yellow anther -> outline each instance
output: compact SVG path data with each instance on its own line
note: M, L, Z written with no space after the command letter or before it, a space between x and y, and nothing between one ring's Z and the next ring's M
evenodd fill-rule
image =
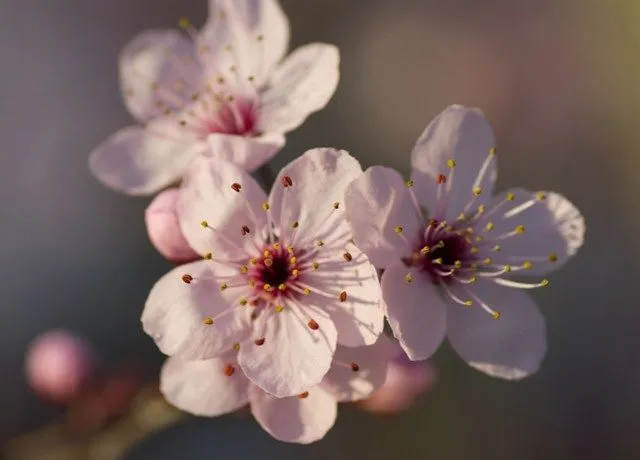
M467 300L462 303L467 307L472 307L473 305L473 301L471 300Z
M240 343L236 342L233 346L233 350L237 352L239 351L241 346Z
M473 254L477 254L479 252L479 248L475 246L472 246L470 249L470 253Z
M280 285L279 283L278 290L281 291L285 291L287 287L285 283L281 283Z
M470 284L475 284L477 281L478 277L474 275L475 276L470 277L468 281L469 281Z
M207 260L211 260L213 258L213 254L210 252L208 253L206 253L203 257L203 259Z
M408 178L405 182L405 185L409 188L413 187L414 183L413 180L409 179Z
M478 205L478 209L477 211L478 215L483 214L485 212L486 208L486 206L484 205L480 205L479 207Z
M320 247L324 246L324 242L322 240L318 240L316 243L317 246Z
M256 281L254 279L250 279L248 284L250 285L248 286L255 287L256 285Z
M495 147L491 148L490 148L489 152L490 153L488 154L493 156L497 154L497 151Z
M268 292L272 290L273 290L273 288L270 284L266 283L263 286L263 290L264 290Z
M557 262L558 258L557 254L554 252L553 252L549 254L548 259L549 261L554 263Z
M272 257L272 253L268 250L264 250L263 254L264 258L268 258Z
M425 246L420 249L420 255L423 257L427 255L430 251L430 250L429 246Z
M246 306L248 304L248 300L245 298L241 298L239 301L240 305L242 306Z
M272 247L276 250L280 250L281 248L281 244L278 242L276 242L272 244Z
M185 29L189 28L191 25L190 21L189 19L185 17L181 17L179 20L178 24L180 28Z
M305 295L309 295L310 293L310 289L308 288L304 288L303 290L303 294Z
M339 202L334 202L333 204L333 208L337 210L338 208L339 210L339 204L340 206Z
M246 265L242 265L240 268L241 273L246 274L248 271L248 267Z
M445 247L445 244L443 240L441 240L433 247L436 249L440 249Z
M447 160L447 166L451 169L455 167L456 165L456 161L452 159L448 159L450 160Z
M281 313L284 309L284 306L279 304L274 307L274 311L277 313Z
M487 265L491 265L493 261L492 258L486 258L483 260L483 264Z
M454 262L454 266L456 269L460 269L462 266L463 265L461 261L457 260Z
M288 245L287 250L289 254L293 254L294 253L294 249L293 246L289 246Z
M492 222L488 222L485 227L485 228L486 231L490 231L494 228L494 224Z
M441 265L443 263L443 259L441 258L435 258L437 259L433 259L432 262L434 264Z
M493 252L500 252L501 248L501 246L496 244L491 250Z
M492 313L492 317L495 321L496 320L500 319L502 315L501 314L499 311L495 311Z
M204 228L208 228L209 226L207 221L206 220L202 220L204 221L201 221L200 225Z
M540 282L540 285L541 287L545 287L549 286L550 283L548 279L544 279Z
M484 237L482 235L478 235L477 237L476 235L475 241L479 243L484 241Z
M477 197L478 196L482 193L482 188L478 186L474 187L473 186L472 193L473 195Z
M539 201L544 201L546 198L546 193L544 192L537 192L536 195L536 199Z
M531 262L529 261L525 261L522 266L522 268L528 270L532 269L533 266Z
M410 284L413 280L413 276L411 274L407 274L406 276L405 274L404 281L408 284Z
M215 323L214 322L213 318L209 317L205 317L203 320L203 324L207 325L211 325Z
M456 220L459 221L465 221L466 219L466 217L464 213L460 213L457 218Z
M294 221L292 224L292 228L298 228L299 224L299 222L298 221Z
M289 261L291 265L292 264L296 264L297 262L297 257L293 256L292 256Z
M508 264L504 266L503 269L505 273L508 273L512 271L512 267Z
M223 283L219 286L220 290L220 291L224 291L225 290L229 287L227 283Z
M401 226L396 226L395 228L394 226L394 230L397 234L401 234L403 231L403 227Z
M517 234L521 234L525 232L525 228L524 225L518 225L514 230L515 233Z
M316 261L315 260L312 264L313 269L318 269L320 264Z
M515 194L511 192L509 192L508 194L507 192L506 199L508 201L514 201L515 199Z
M257 265L258 261L257 262L257 258L251 258L249 261L250 264L253 265Z
M273 259L271 258L265 258L263 262L266 267L271 267L273 264Z
M299 276L300 272L298 269L293 269L291 273L291 274L293 278L297 278Z
M270 208L270 204L268 202L264 202L262 205L262 207L264 211L268 211Z

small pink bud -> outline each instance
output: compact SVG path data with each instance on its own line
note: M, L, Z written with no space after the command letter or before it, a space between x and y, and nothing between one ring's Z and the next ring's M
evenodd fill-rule
M145 218L148 235L153 245L164 257L173 262L178 263L188 262L196 260L200 257L189 245L183 235L180 228L176 212L176 204L178 197L180 191L176 188L165 190L157 195L146 209L145 214Z
M42 397L58 403L66 403L78 396L84 388L92 374L95 367L96 358L92 348L87 342L64 330L46 332L37 337L30 345L26 354L25 366L26 378L31 387Z
M389 363L386 381L372 396L358 403L362 409L375 414L384 415L392 415L408 410L421 395L433 388L436 381L436 371L431 363L422 361L414 362L407 359L404 355L392 359Z

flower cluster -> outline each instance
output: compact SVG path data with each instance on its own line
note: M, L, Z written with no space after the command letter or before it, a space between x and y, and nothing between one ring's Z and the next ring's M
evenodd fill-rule
M257 422L276 439L307 444L322 438L335 422L337 402L362 400L384 385L385 395L369 405L372 411L391 412L404 408L431 383L425 370L403 374L391 340L383 334L384 316L407 358L416 361L428 359L447 337L458 354L471 366L490 375L516 381L537 371L546 351L545 322L533 300L521 290L548 286L546 277L525 283L520 275L543 276L564 264L582 246L585 228L583 216L566 198L553 192L512 189L491 197L497 173L497 153L492 130L480 110L450 105L424 130L411 154L413 173L407 181L392 169L377 165L363 172L357 160L345 151L329 148L310 149L279 171L268 195L249 173L265 163L285 145L285 134L328 103L338 83L338 50L329 44L306 45L285 58L289 36L287 19L276 0L210 0L210 15L201 32L182 19L183 32L146 31L126 46L121 56L120 73L126 107L142 125L118 131L90 155L90 168L105 185L130 194L152 194L175 183L180 186L160 192L146 213L149 236L161 254L180 264L159 280L151 290L142 315L142 326L168 358L161 373L161 391L173 405L197 415L216 416L250 405ZM400 375L409 375L415 385L396 384ZM393 401L393 391L406 392Z

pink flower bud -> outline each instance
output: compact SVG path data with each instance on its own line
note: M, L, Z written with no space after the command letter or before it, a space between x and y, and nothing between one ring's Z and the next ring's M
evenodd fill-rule
M392 415L409 409L419 397L434 386L436 379L436 371L431 363L422 361L417 362L409 361L404 354L390 361L385 383L369 398L358 403L361 408L372 413L382 415Z
M178 263L193 261L200 257L188 244L181 231L178 221L176 211L176 204L178 197L180 191L176 188L165 190L157 195L145 211L145 218L148 234L151 241L154 246L164 257L173 262Z
M67 403L80 394L95 369L95 355L91 346L85 341L64 330L46 332L37 337L30 345L27 351L25 365L26 378L31 387L42 397L58 403Z

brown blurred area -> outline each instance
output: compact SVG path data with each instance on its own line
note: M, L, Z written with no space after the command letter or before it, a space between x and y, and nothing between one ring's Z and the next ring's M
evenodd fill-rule
M321 146L345 147L365 165L386 164L408 173L410 149L426 123L450 103L481 106L492 123L498 140L500 175L498 189L514 186L555 190L569 197L587 216L586 246L575 260L552 278L552 289L534 293L548 319L549 353L540 374L518 384L493 380L470 369L446 346L436 355L440 384L405 415L383 421L352 410L343 410L334 430L321 442L306 448L275 443L249 419L193 420L143 440L125 456L131 459L251 458L422 459L639 459L640 445L637 440L640 380L640 310L635 289L640 266L639 221L635 203L640 191L636 170L640 165L640 27L640 4L632 0L491 0L479 2L472 0L281 0L292 24L292 46L319 40L338 44L342 53L342 81L331 104L288 137L288 145L272 164L278 168L306 149ZM89 175L86 155L106 136L131 122L120 99L116 69L116 56L123 45L143 28L175 26L182 15L201 25L206 11L206 0L20 0L0 1L2 82L0 89L0 209L1 213L0 266L0 442L47 423L59 414L28 390L21 373L27 343L45 328L66 327L86 335L107 362L116 363L136 355L151 376L163 358L140 328L139 317L150 285L170 267L153 250L145 234L143 212L149 200L128 198L108 191Z

